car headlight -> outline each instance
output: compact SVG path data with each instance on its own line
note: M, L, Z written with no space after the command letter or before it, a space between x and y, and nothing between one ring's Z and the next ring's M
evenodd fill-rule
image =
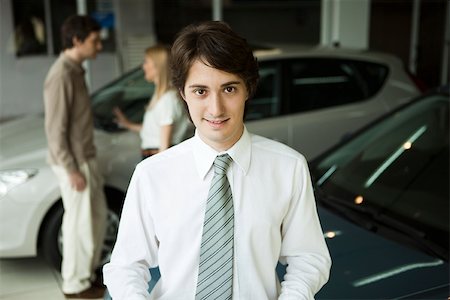
M15 170L8 170L0 171L0 198L7 194L10 190L20 184L24 183L33 177L38 173L38 169L19 169Z

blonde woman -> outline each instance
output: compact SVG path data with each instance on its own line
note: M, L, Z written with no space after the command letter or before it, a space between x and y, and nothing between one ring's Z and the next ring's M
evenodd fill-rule
M162 151L186 139L192 131L192 125L190 122L176 90L171 86L170 67L169 61L170 57L170 52L169 48L163 45L157 45L148 48L145 52L145 59L142 67L145 74L145 79L149 82L153 82L155 86L155 91L146 109L142 123L133 123L127 118L119 108L114 108L114 113L117 118L116 121L119 125L130 130L140 133L142 157L143 159Z

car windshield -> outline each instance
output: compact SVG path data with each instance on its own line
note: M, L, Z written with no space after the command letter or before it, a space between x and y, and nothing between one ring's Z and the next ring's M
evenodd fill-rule
M324 195L325 202L333 201L333 205L343 205L348 211L361 212L378 220L384 219L391 220L390 225L412 229L425 240L446 249L448 257L449 233L449 102L448 95L433 94L391 115L337 149L316 163L311 171L317 192Z
M145 111L145 107L148 103L154 91L154 84L147 82L144 77L143 70L139 67L122 76L117 80L104 87L91 96L93 109L95 126L106 131L116 131L121 130L114 121L113 110L114 106L120 108L131 121L138 123L142 122L143 115Z

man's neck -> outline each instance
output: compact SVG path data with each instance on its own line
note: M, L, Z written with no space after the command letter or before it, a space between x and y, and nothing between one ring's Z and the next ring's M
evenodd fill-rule
M78 50L74 48L69 48L71 49L65 49L63 53L73 61L78 64L81 65L85 59L79 52Z

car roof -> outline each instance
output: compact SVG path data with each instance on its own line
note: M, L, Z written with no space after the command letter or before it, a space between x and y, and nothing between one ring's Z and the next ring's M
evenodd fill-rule
M351 59L367 61L386 64L393 66L395 65L400 66L404 65L399 58L391 54L368 50L319 46L313 46L290 44L278 44L280 45L268 46L253 46L254 50L254 54L258 59L260 61L270 61L276 59L287 59L307 57L309 58L313 57L322 58L332 58Z

